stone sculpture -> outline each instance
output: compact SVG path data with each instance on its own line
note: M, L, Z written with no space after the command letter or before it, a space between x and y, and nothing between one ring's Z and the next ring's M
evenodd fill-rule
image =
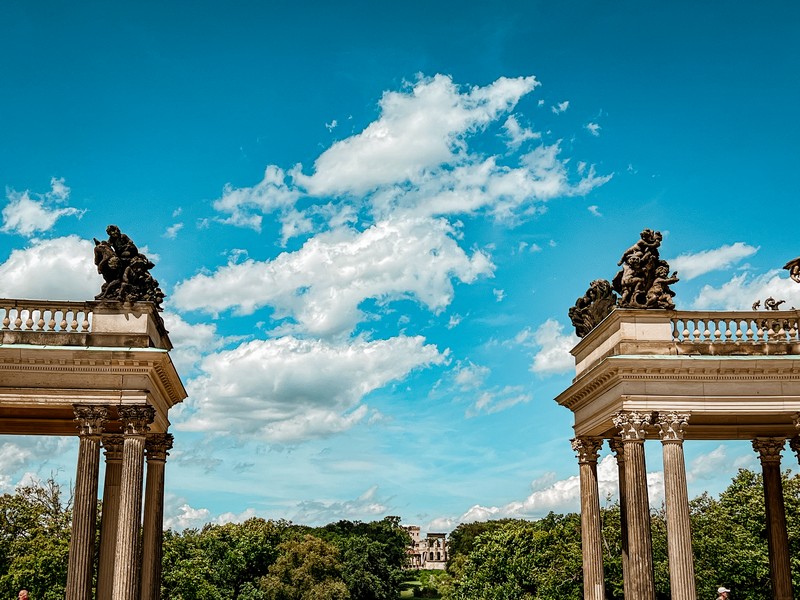
M618 264L622 268L610 283L606 280L594 280L585 295L577 300L575 305L569 311L569 316L579 337L584 337L612 311L615 306L622 308L675 310L673 299L676 293L669 288L678 281L677 272L669 273L669 264L660 258L659 249L662 239L662 233L650 229L646 229L641 232L639 240L624 252Z
M769 310L773 310L778 311L781 304L785 303L785 300L776 300L772 297L768 297L764 302L764 307Z
M578 298L574 307L569 310L569 316L578 336L583 338L612 311L617 302L617 298L613 291L610 283L606 280L599 279L591 282L590 286L583 297Z
M783 268L790 271L790 277L794 282L800 283L800 257L788 262Z
M674 310L675 306L672 298L676 295L669 286L679 281L676 271L669 275L669 264L660 258L658 249L662 240L662 233L645 228L640 235L640 240L624 252L618 264L623 267L612 280L612 289L620 295L616 305L622 308L663 309Z
M94 260L98 272L104 279L101 291L95 299L112 301L131 302L145 301L154 303L158 310L162 310L161 305L164 295L157 281L149 272L155 265L145 255L140 253L134 242L115 225L109 225L106 230L110 239L102 241L95 239Z

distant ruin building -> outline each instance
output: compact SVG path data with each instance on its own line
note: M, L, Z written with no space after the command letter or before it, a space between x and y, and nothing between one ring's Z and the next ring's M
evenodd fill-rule
M428 533L426 538L422 540L419 526L411 525L404 527L410 536L412 541L407 550L408 558L407 569L416 569L443 570L446 568L448 557L448 548L446 534L442 533Z

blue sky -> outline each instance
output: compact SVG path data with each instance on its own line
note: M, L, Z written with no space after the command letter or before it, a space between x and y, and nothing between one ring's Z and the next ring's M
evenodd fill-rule
M779 268L800 253L797 237L800 82L800 10L796 4L607 2L571 2L427 3L191 3L10 2L0 7L0 183L5 188L0 229L0 297L91 299L101 286L91 261L91 240L115 222L156 260L155 274L167 294L165 316L189 399L171 414L176 442L168 467L166 523L177 528L256 515L312 524L395 515L428 529L449 530L459 522L493 516L536 516L577 508L577 466L569 446L571 415L552 400L571 382L569 308L593 278L612 278L620 255L646 226L665 232L662 253L680 273L677 308L745 308L771 294L800 307L800 292ZM21 481L54 473L67 484L74 475L77 439L7 438L0 443L0 486L7 491ZM745 443L687 443L691 494L720 491L739 466L756 467L755 456ZM653 503L659 501L660 444L647 445ZM601 460L604 489L613 494L613 467Z

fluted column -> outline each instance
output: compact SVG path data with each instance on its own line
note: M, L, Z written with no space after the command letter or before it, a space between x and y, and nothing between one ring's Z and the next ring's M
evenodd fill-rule
M572 448L577 453L580 476L581 504L581 532L583 567L584 600L603 600L605 596L604 591L604 579L601 534L599 495L597 476L597 460L599 451L602 445L602 438L592 437L580 437L572 440Z
M689 414L671 412L666 414L660 414L658 419L663 453L666 513L671 594L672 600L696 600L696 596L691 537L690 516L683 445L684 431L689 419Z
M142 587L141 600L159 600L160 595L162 563L163 521L164 495L164 474L166 457L173 444L173 437L170 433L148 435L146 443L147 471L143 533Z
M770 565L770 573L772 584L772 596L774 600L792 600L792 593L789 548L780 467L781 453L785 443L784 438L756 438L753 442L753 448L758 453L762 466L767 523L767 531Z
M112 596L114 563L119 509L122 460L123 435L104 435L102 440L106 458L106 465L102 504L102 513L97 591L97 600L109 600Z
M99 467L99 456L102 430L107 417L107 409L101 406L75 405L73 408L79 432L79 451L74 495L73 516L69 551L67 585L65 596L67 600L87 600L91 599Z
M637 600L654 600L655 592L650 524L650 517L644 448L646 432L651 420L651 415L637 412L618 412L614 418L614 423L620 432L624 447L625 467L626 507L628 527L629 571L629 590L631 597Z
M114 569L113 591L112 596L113 600L136 600L138 591L138 537L140 526L145 437L154 416L154 409L150 406L120 406L118 410L124 433L122 469L120 488L120 500Z
M609 445L612 451L614 452L618 467L618 480L620 511L620 530L622 554L623 585L625 598L632 598L629 591L630 571L628 556L629 552L628 545L627 511L626 506L627 499L625 481L625 471L624 448L621 438L616 437L609 439Z

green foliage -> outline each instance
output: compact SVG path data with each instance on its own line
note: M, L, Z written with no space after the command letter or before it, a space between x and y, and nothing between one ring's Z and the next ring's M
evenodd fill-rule
M343 580L342 566L338 558L339 553L336 546L317 537L308 534L299 540L289 540L279 546L279 558L269 569L268 575L260 579L259 586L267 600L350 600L350 595L347 587Z
M71 513L68 502L62 503L60 487L51 479L41 484L34 484L18 488L15 494L5 494L0 497L0 597L16 598L18 590L24 587L30 591L33 598L44 600L56 600L64 597L66 585L69 547L69 532Z
M267 574L269 566L275 562L279 553L278 547L283 541L291 526L288 522L252 518L241 524L207 525L200 531L189 529L180 534L170 531L165 532L163 554L162 596L178 600L224 599L244 597L259 598L258 591L253 582Z
M540 598L557 598L561 600L578 600L582 599L581 577L580 520L578 515L556 515L552 513L543 519L535 522L517 521L507 522L476 537L472 549L463 564L463 569L444 597L456 600L518 600Z

